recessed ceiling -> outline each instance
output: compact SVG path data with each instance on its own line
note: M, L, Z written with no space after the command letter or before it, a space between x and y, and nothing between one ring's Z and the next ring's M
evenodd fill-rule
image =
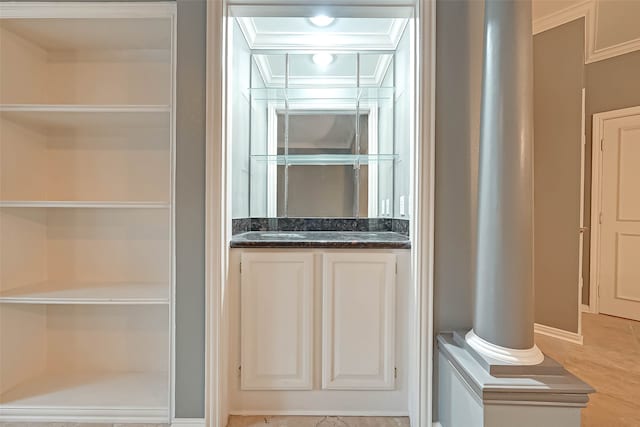
M380 86L392 62L393 54L405 30L408 20L403 18L337 18L327 27L317 27L304 17L254 17L236 19L250 47L254 51L257 65L267 86L282 86L285 79L285 60L283 54L259 54L259 50L281 50L291 52L289 59L289 83L293 85L324 84L335 86L355 86L357 82L357 71L360 70L360 84L364 86ZM312 61L313 54L323 50L331 51L335 56L334 62L326 66L319 66ZM360 63L358 68L355 52L360 52ZM389 51L382 54L378 51Z
M251 49L320 49L343 50L395 50L406 25L408 19L380 18L337 18L331 25L324 27L313 26L307 18L301 17L252 17L248 18L237 18L239 24Z

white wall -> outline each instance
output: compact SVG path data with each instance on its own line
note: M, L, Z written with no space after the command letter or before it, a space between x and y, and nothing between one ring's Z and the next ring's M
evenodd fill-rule
M232 189L231 193L232 203L232 218L241 218L249 216L249 171L250 165L249 161L250 139L249 125L250 115L250 96L248 88L251 76L251 59L249 47L236 21L231 19L231 26L229 44L231 48L229 52L229 60L230 68L228 72L231 106L228 119L229 126L228 133L231 143L231 167Z
M250 192L250 216L255 217L267 217L267 200L268 192L267 177L268 171L266 162L253 160L251 163ZM258 155L268 154L267 148L268 134L268 120L267 101L258 101L253 99L251 103L251 154ZM265 86L255 61L252 61L251 68L251 87L258 88L264 88Z
M383 101L379 104L378 119L378 153L383 154L392 154L394 150L394 102ZM391 216L392 212L387 215L384 210L384 200L393 200L393 162L389 161L387 162L379 162L378 167L378 216L381 217ZM383 87L391 87L395 85L394 76L394 72L395 56L394 61L389 67L381 85Z
M394 76L396 89L394 114L395 118L394 132L395 146L395 152L398 156L395 169L394 178L393 211L393 217L408 219L410 210L409 202L411 190L410 183L411 160L410 156L411 142L414 137L414 79L413 30L413 26L409 22L398 45L396 52L396 63ZM404 215L401 215L400 204L401 197L404 199Z

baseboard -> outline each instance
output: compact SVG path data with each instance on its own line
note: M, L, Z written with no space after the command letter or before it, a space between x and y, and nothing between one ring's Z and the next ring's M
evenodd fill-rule
M441 423L439 422L433 422L432 426L435 427L443 427Z
M409 413L405 411L332 411L328 410L314 411L287 410L277 411L253 410L240 410L238 411L230 411L230 416L295 416L342 416L346 417L350 416L373 417L408 417Z
M590 305L585 304L581 304L581 312L586 313L593 313L593 310L592 310Z
M570 342L576 344L583 345L583 336L580 334L559 329L544 325L538 324L536 323L534 326L534 332L540 334L548 336Z
M171 423L171 427L205 427L205 419L201 418L174 418Z

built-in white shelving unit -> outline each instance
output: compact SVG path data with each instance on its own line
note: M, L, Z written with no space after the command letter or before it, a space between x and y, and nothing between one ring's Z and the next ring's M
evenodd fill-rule
M171 414L174 271L175 43L175 3L44 3L0 2L0 342L0 421L131 422L169 423Z

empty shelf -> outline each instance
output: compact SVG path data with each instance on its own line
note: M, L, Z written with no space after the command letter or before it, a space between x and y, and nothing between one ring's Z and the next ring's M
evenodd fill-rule
M4 291L0 293L0 303L31 304L136 304L168 304L170 299L170 287L168 283L98 283L51 281L47 281Z
M69 208L112 209L166 209L170 207L170 204L165 202L130 202L112 201L108 202L94 201L0 201L0 208Z
M168 375L164 373L68 373L47 373L22 383L6 392L0 396L0 417L39 419L50 421L75 421L79 419L86 421L118 422L134 419L139 422L166 422L168 415Z
M8 105L0 105L0 117L25 126L48 129L62 130L67 129L81 129L85 128L98 129L143 128L169 128L171 119L169 106L159 105L56 105L22 104Z

